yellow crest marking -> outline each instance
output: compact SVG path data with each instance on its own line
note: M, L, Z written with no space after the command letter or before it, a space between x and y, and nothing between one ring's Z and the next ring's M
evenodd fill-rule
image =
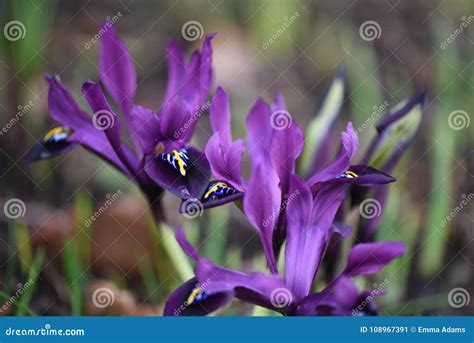
M187 303L188 305L193 303L195 299L201 291L201 288L199 287L195 287L189 296L187 300Z
M357 176L359 175L354 172L349 170L344 173L350 175L354 177L359 177Z
M218 182L212 186L206 193L204 196L204 199L206 199L215 191L221 186L226 187L227 185L226 183L222 182Z
M72 134L72 131L63 127L59 126L52 129L47 133L46 134L43 138L44 141L47 141L56 134L65 132L69 135Z
M178 162L179 170L182 176L185 176L186 174L185 166L184 162L179 154L180 153L176 150L172 150L172 153L174 157L177 161Z

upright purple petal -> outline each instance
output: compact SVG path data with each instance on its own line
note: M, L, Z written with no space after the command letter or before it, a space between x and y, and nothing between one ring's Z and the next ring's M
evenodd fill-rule
M286 209L287 227L285 253L285 279L286 283L298 299L302 298L308 290L307 284L313 280L308 281L308 276L312 272L309 270L304 270L309 266L300 264L305 262L305 258L302 254L308 252L304 248L306 239L310 236L306 234L311 230L315 233L314 228L310 228L310 215L312 212L312 195L309 189L301 179L297 175L292 175L290 182L289 194L295 194L294 198L290 199ZM313 244L313 249L317 250L321 244L312 241L316 239L313 236L310 244Z
M296 160L302 152L304 144L304 139L302 131L296 122L290 120L289 125L278 129L274 130L271 142L271 151L270 153L272 165L276 171L280 179L281 185L280 185L283 195L288 194L289 183L291 175L294 173ZM277 111L285 111L285 106L281 94L277 93L274 103L272 107L273 113Z
M220 132L220 137L222 145L227 148L231 143L232 141L231 124L231 116L228 96L226 92L219 86L215 95L212 100L210 111L210 120L212 128L214 133Z
M84 112L80 108L72 96L61 84L57 79L50 75L46 75L45 78L49 85L48 100L49 109L51 117L56 121L69 128L76 130L85 127L92 126L91 118Z
M230 123L230 113L228 97L224 90L219 87L212 101L210 112L211 123L214 133L206 146L206 156L210 164L213 174L219 179L225 180L237 189L242 190L241 169L242 158L244 149L244 144L243 140L239 140L232 142L231 128Z
M212 63L212 46L211 42L215 35L216 34L208 34L205 38L203 44L201 55L200 72L200 102L201 104L205 102L207 98L211 88L213 82Z
M191 119L187 122L186 127L175 139L179 139L185 142L189 141L197 124L199 117L208 110L209 105L206 101L212 85L212 46L211 41L215 34L211 34L206 36L203 43L202 52L196 51L192 55L188 64L185 64L182 49L174 42L170 43L167 52L168 67L170 68L167 89L161 112L163 112L163 108L176 94L180 94L191 111Z
M209 140L206 146L205 153L211 167L213 175L218 179L223 180L231 184L236 189L242 190L241 166L244 149L244 144L243 140L238 140L232 143L226 148L222 145L221 132L216 132Z
M81 90L93 113L93 117L92 118L99 130L103 130L106 134L113 147L121 146L120 129L120 121L109 105L105 97L99 84L87 80L83 85Z
M358 139L357 135L354 130L351 122L349 122L347 126L347 132L342 132L341 137L342 146L340 151L337 155L334 160L321 170L317 172L308 180L308 184L311 188L314 185L319 182L323 182L335 178L340 175L347 171L350 165L350 162L356 153L358 149Z
M60 123L65 127L72 130L73 134L69 137L69 141L80 144L114 166L129 177L133 177L129 170L117 155L110 143L104 131L97 129L88 115L80 109L76 102L71 95L54 77L47 75L46 79L49 85L48 100L50 113L52 118Z
M128 116L131 110L136 90L136 75L132 60L130 56L127 48L124 42L118 37L115 29L111 22L105 21L102 25L101 29L104 33L101 39L100 60L99 69L101 80L112 98L119 104L124 115Z
M183 50L175 40L170 41L166 50L166 55L168 70L168 76L166 92L163 103L167 103L175 94L179 92L179 88L181 84L185 71L185 67L184 54Z
M125 44L117 35L115 28L111 22L105 21L101 27L101 32L104 32L101 38L99 68L99 72L101 81L114 101L118 104L125 118L127 126L131 135L131 138L137 151L140 151L140 147L138 137L134 135L135 131L131 119L131 111L136 91L136 75L132 60Z
M152 110L142 106L134 105L131 112L132 120L135 129L136 134L139 138L142 148L145 154L153 152L156 146L161 139L160 119L157 114L157 113Z
M277 273L276 259L273 250L273 234L280 212L281 191L278 186L279 180L275 171L267 164L253 165L249 183L246 189L243 203L244 207L244 211L249 221L255 228L259 234L267 260L267 262L272 273Z
M162 109L160 117L160 126L162 139L166 139L171 141L176 140L183 140L182 137L186 131L190 129L190 122L193 121L192 112L190 107L181 94L176 94L166 103Z
M270 156L272 136L274 131L271 122L271 112L269 107L262 99L258 99L250 111L246 119L248 135L248 147L250 158L253 164L265 163L270 164Z
M120 122L115 114L110 107L105 97L99 84L88 81L82 86L82 91L93 112L94 112L93 119L96 129L104 131L112 147L115 151L117 155L135 177L138 172L138 162L126 146L122 144L120 133Z
M296 194L295 198L288 202L286 213L288 225L285 258L285 280L297 299L301 299L308 294L328 243L330 236L334 231L332 224L337 211L345 196L345 186L327 183L321 186L313 197L307 185L298 177L293 175L290 182L290 194Z

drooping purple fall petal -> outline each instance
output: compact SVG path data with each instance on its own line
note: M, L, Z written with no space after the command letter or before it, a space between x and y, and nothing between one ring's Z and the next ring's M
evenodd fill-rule
M205 287L201 289L203 287L198 281L196 277L194 277L181 285L170 295L166 302L163 316L204 316L224 306L233 299L233 292L208 292Z

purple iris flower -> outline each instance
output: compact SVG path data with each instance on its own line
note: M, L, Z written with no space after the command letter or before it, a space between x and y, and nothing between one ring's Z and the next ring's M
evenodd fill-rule
M205 36L201 52L196 50L186 64L182 48L173 40L167 47L168 77L166 93L158 112L134 104L137 82L136 75L132 60L125 44L117 35L114 26L109 22L105 22L101 28L100 63L99 67L100 83L88 81L82 86L82 92L93 113L92 118L80 108L72 96L56 78L49 75L45 76L49 86L48 103L51 117L61 125L51 130L43 138L28 154L25 159L27 162L53 157L71 150L77 145L81 145L109 163L137 183L151 201L156 201L164 189L182 197L197 197L203 194L209 182L211 172L204 153L188 145L199 118L208 106L206 102L212 83L212 50L211 41L214 35ZM107 100L102 88L103 86L121 111L129 137L123 137L121 133L121 122ZM128 140L132 143L133 149L129 148Z
M354 276L374 274L387 264L404 253L404 245L397 242L388 242L355 245L350 252L346 268L322 291L314 294L312 286L330 238L335 233L347 238L352 232L349 226L333 225L336 213L347 194L347 189L352 185L375 185L393 182L394 178L369 166L351 166L351 161L358 149L358 139L350 123L341 135L342 145L341 150L327 166L313 175L306 181L295 174L295 163L302 150L304 138L298 126L285 110L282 95L277 95L271 107L259 98L247 117L249 152L252 168L249 180L244 182L243 209L247 218L259 236L270 273L245 273L217 266L205 257L200 256L196 250L187 240L182 229L177 229L176 238L185 253L196 262L195 277L176 289L167 302L164 315L205 315L227 304L233 297L277 311L285 315L350 314L362 301L367 293L357 291L352 280ZM284 271L280 271L277 264L278 249L273 245L281 227L285 232ZM213 171L218 170L221 178L226 178L227 182L235 182L227 172L230 166L213 165L212 158L209 158ZM232 144L219 138L217 146L223 151L229 151ZM369 315L374 310L373 305L360 313ZM279 115L289 116L285 118L277 117Z

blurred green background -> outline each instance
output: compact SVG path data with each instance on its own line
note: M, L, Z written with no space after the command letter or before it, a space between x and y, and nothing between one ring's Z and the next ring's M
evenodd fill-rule
M192 20L202 24L203 34L217 32L214 42L215 85L221 85L230 94L234 137L245 137L245 116L258 95L270 101L277 90L283 93L290 113L304 128L312 118L318 102L339 66L345 65L348 83L338 132L350 119L358 129L370 120L360 135L362 153L375 132L374 125L383 115L376 110L385 104L391 108L420 90L428 89L428 97L420 130L393 175L399 180L392 187L378 238L403 240L409 247L407 255L378 274L374 282L389 278L388 294L380 299L381 315L465 315L474 313L474 300L458 308L449 305L448 293L459 286L472 295L474 284L473 204L469 201L459 211L455 210L473 191L474 158L473 149L474 125L470 123L474 106L474 2L467 0L419 1L402 0L240 1L207 0L169 1L133 0L107 1L63 1L23 0L0 2L0 13L4 36L0 40L0 174L0 205L14 197L25 202L26 214L18 220L10 220L1 213L0 230L0 303L6 303L21 288L22 294L0 314L54 315L85 314L146 315L161 314L164 301L174 288L190 276L189 264L183 262L179 271L171 267L170 258L180 261L183 257L167 251L174 238L155 229L146 210L146 202L132 183L80 147L66 156L28 166L19 163L27 150L55 124L48 117L46 84L43 79L44 72L58 75L85 108L79 89L86 79L98 80L98 44L92 41L105 17L118 18L115 26L131 50L139 80L136 103L157 109L163 96L167 77L165 48L170 38L180 42L188 53L201 45L201 38L190 42L182 36L183 24ZM226 266L246 270L264 270L264 261L259 243L250 226L235 206L229 205L207 211L199 219L189 220L177 213L178 200L167 194L165 203L171 226L183 224L204 255ZM114 304L103 308L92 305L93 292L104 287L113 292ZM237 301L219 314L231 315L268 314ZM212 130L205 115L197 128L194 143L203 149ZM375 21L381 28L376 39L364 40L358 29L367 21ZM121 194L93 225L86 225L87 219L117 193ZM7 40L7 25L13 21L21 22L19 36ZM463 122L454 128L448 119L454 111L460 111ZM456 212L451 221L442 223L452 211Z

